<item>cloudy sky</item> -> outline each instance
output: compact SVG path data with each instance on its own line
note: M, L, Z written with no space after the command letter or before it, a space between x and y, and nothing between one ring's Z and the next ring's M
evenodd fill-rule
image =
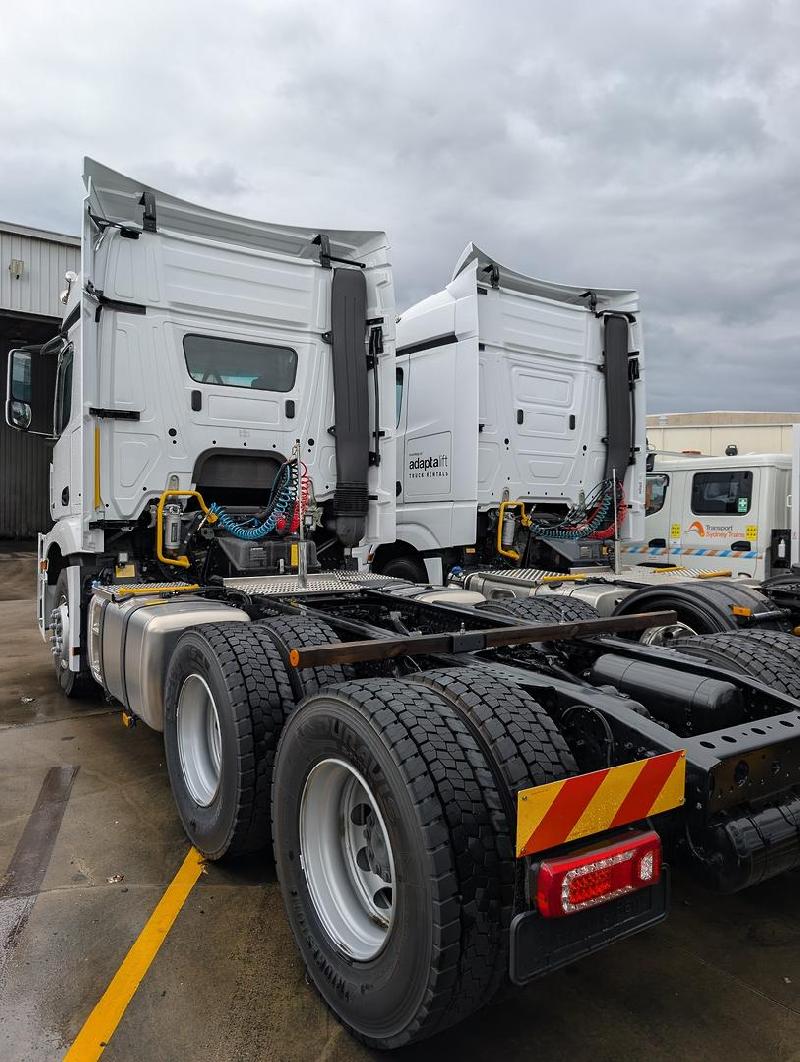
M391 238L400 308L443 286L463 245L471 238L507 265L549 279L596 286L636 287L643 293L651 411L726 409L799 410L800 402L800 4L793 0L673 0L669 3L481 0L370 3L357 0L219 0L55 3L32 0L4 9L0 41L0 140L3 150L0 218L61 231L77 232L83 154L184 197L241 214L288 223L387 229Z

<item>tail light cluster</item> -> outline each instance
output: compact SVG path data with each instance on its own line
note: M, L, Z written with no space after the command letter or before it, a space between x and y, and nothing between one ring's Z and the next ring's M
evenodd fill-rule
M658 883L661 877L662 851L660 838L653 830L628 835L622 840L601 847L597 846L561 857L546 859L539 864L535 890L536 905L541 915L548 918L557 918L584 910Z

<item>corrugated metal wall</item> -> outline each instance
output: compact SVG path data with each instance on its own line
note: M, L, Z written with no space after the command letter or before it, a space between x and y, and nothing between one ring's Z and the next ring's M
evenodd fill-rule
M65 286L64 275L67 270L80 271L80 242L64 242L73 238L42 233L39 237L31 234L36 231L19 226L15 232L13 226L0 222L0 309L59 317L64 309L58 298ZM23 262L23 270L19 280L9 267L14 259Z
M68 270L80 271L80 248L78 240L0 222L0 389L4 406L7 371L7 352L15 346L42 342L55 334L64 308L58 297L65 286L64 274ZM49 511L49 471L50 447L43 438L12 430L7 426L3 415L0 420L0 539L28 539L51 526ZM14 259L24 264L19 279L10 267Z
M4 420L0 426L0 538L17 539L28 539L52 526L49 511L49 463L50 449L44 439L9 429ZM0 352L0 379L5 390L7 355L7 343Z

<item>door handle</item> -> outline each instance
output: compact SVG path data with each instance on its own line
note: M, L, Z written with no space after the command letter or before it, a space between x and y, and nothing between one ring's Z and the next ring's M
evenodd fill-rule
M666 540L663 538L653 538L648 543L648 547L653 548L666 548Z
M202 408L202 393L198 390L192 390L191 395L191 407L192 411L200 411Z
M752 547L750 541L746 540L741 540L732 543L731 548L732 550L745 552L750 551Z
M61 495L61 503L64 507L69 504L70 495L69 486L63 488Z
M516 414L517 425L522 425L524 421L524 413L522 409L517 409Z

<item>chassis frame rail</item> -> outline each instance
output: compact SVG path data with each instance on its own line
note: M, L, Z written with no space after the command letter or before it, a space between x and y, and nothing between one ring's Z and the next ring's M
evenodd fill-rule
M640 630L675 623L677 618L673 611L659 611L619 617L554 624L492 627L486 629L363 640L301 648L290 648L289 663L297 669L334 664L354 663L417 655L470 653L505 646L562 640L570 640L588 636Z

